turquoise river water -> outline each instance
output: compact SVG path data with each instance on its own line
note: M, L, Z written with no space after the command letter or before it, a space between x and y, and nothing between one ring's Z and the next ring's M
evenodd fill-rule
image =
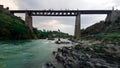
M44 64L47 62L52 60L53 59L52 54L52 52L57 50L58 47L62 47L54 43L56 41L46 40L28 40L26 41L8 41L4 42L6 41L2 42L1 40L0 45L0 68L44 68Z

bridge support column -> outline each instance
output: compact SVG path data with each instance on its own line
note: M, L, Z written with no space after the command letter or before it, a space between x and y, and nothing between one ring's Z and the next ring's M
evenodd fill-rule
M29 13L26 13L25 16L25 22L28 27L32 30L33 29L32 24L32 15L31 17Z
M80 13L78 13L76 17L75 26L75 32L74 33L75 39L80 39Z

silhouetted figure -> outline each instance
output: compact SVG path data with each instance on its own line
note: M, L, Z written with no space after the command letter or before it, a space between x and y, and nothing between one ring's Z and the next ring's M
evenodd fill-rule
M59 34L58 41L62 41L60 39L60 30L58 29Z

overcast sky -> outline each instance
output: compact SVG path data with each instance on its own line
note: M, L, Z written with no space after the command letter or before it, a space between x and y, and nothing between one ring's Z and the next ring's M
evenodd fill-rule
M120 4L119 6L120 0L0 0L0 4L4 5L5 7L9 7L11 11L12 10L17 10L22 9L20 10L25 9L23 10L29 9L27 10L33 9L37 10L44 9L52 9L57 10L62 9L62 10L66 9L73 10L71 9L77 10L75 9L84 10L112 10L112 6L113 7L116 9L120 9ZM73 35L74 33L75 17L50 17L36 16L38 17L33 17L33 26L39 29L44 30L42 29L52 30L56 30L60 29L63 32L65 32ZM85 28L93 24L105 19L106 15L82 15L81 18L81 28ZM23 17L24 20L24 14L16 14Z

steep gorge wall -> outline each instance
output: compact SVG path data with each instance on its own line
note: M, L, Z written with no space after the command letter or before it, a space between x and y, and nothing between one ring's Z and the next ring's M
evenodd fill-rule
M105 22L106 20L106 22L110 22L114 23L120 16L120 10L112 10L112 13L107 15Z
M111 14L107 16L106 21L107 22L112 22L108 25L110 26L106 26L105 32L110 33L116 32L120 32L120 10L113 10ZM108 19L109 19L109 20L108 21Z
M106 21L101 21L91 26L90 26L83 31L82 33L83 37L85 35L90 35L104 33L111 33L120 32L120 10L112 10L112 13L107 15L107 16L105 20Z

